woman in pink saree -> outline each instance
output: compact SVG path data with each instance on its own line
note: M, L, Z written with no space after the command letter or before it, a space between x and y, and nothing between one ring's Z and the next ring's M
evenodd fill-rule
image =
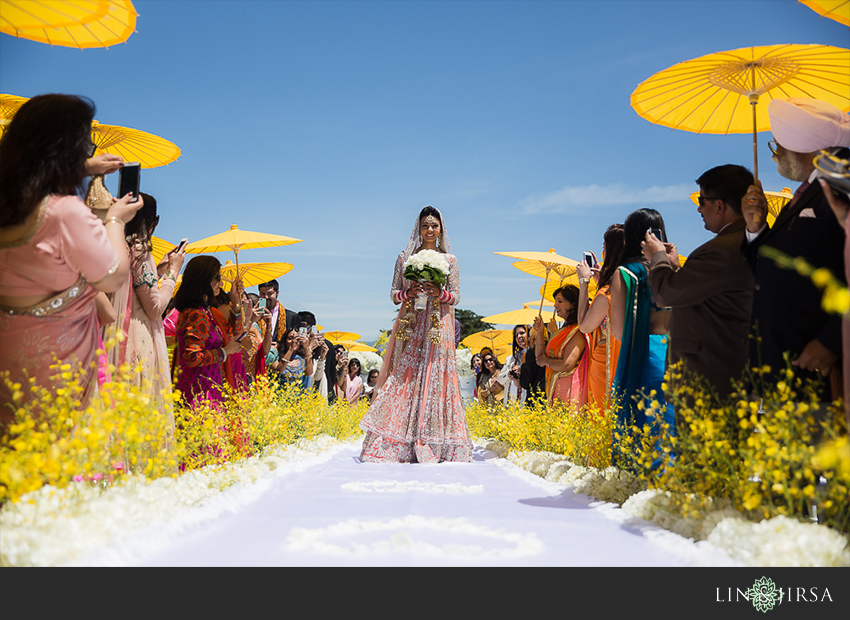
M391 293L392 302L403 305L394 324L379 375L372 404L360 424L366 434L360 458L368 462L406 463L433 463L447 461L471 462L473 450L466 419L457 374L454 310L460 299L458 262L452 253L443 217L437 209L429 206L423 209L417 217L406 248L397 259ZM433 284L412 282L403 277L405 260L425 248L445 253L450 272L446 285L442 290ZM427 302L424 310L415 310L414 301L419 294L425 295Z
M87 175L113 172L123 164L122 159L107 155L89 159L95 153L90 134L95 107L88 99L67 95L52 94L33 97L18 110L7 128L0 145L0 287L0 374L25 386L30 378L38 385L51 389L59 387L54 361L71 364L82 371L83 403L98 388L96 355L100 330L95 299L98 291L116 291L129 276L129 259L124 236L124 223L131 220L144 201L130 202L130 194L112 204L103 223L79 198ZM0 434L13 419L12 392L0 378ZM30 391L23 389L25 400Z

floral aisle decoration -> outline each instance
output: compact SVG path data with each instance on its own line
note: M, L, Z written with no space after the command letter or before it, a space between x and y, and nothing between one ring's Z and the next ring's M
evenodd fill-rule
M467 409L471 430L483 445L526 470L599 500L619 504L628 515L644 519L694 540L709 540L739 560L754 565L815 566L850 566L850 508L846 500L850 486L850 448L840 402L816 421L813 416L816 400L812 386L802 384L789 368L781 382L763 386L763 408L742 391L723 402L697 377L688 376L675 366L666 374L665 394L677 411L677 432L658 439L643 431L625 437L626 457L615 466L603 455L612 451L612 414L599 418L535 402L523 408L499 406L489 412L474 404ZM747 536L762 537L761 547L739 542ZM658 401L649 401L649 416L660 408ZM776 540L763 542L772 530ZM809 542L799 545L797 537ZM764 368L753 374L763 376Z
M474 371L471 366L472 357L473 353L471 349L463 345L456 349L456 359L458 375L464 377L474 376Z
M62 488L46 485L24 496L21 501L7 504L0 513L0 528L4 532L0 542L0 567L84 565L88 554L96 555L101 547L111 546L133 532L168 522L203 507L198 518L212 518L233 508L233 498L219 498L223 492L237 485L249 485L299 466L305 461L321 458L350 445L326 434L309 439L300 439L287 446L269 446L261 453L245 459L190 471L176 477L147 478L140 474L130 475L103 488L84 483L72 483ZM154 540L158 544L167 544L168 537L161 534Z

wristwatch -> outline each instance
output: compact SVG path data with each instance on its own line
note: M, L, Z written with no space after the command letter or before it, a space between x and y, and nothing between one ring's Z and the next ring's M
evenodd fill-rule
M585 284L589 283L590 279L588 278L579 278L578 280L579 284Z

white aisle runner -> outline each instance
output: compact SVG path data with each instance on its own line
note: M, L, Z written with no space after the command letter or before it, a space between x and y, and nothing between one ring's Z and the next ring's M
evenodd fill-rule
M240 486L223 491L234 508L186 521L179 527L167 524L136 533L110 548L88 556L82 563L91 565L118 564L141 566L668 566L735 565L724 552L706 543L698 544L644 522L626 519L619 507L599 502L539 478L482 449L477 449L473 463L386 465L359 462L359 443L350 443L303 470L279 474L246 487ZM196 509L203 516L203 506Z

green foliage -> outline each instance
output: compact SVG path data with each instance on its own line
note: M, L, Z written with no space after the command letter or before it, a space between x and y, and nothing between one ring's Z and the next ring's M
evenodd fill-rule
M461 327L461 339L465 338L471 334L487 330L493 329L494 325L482 321L483 316L476 313L470 310L456 309L455 316L460 323Z

